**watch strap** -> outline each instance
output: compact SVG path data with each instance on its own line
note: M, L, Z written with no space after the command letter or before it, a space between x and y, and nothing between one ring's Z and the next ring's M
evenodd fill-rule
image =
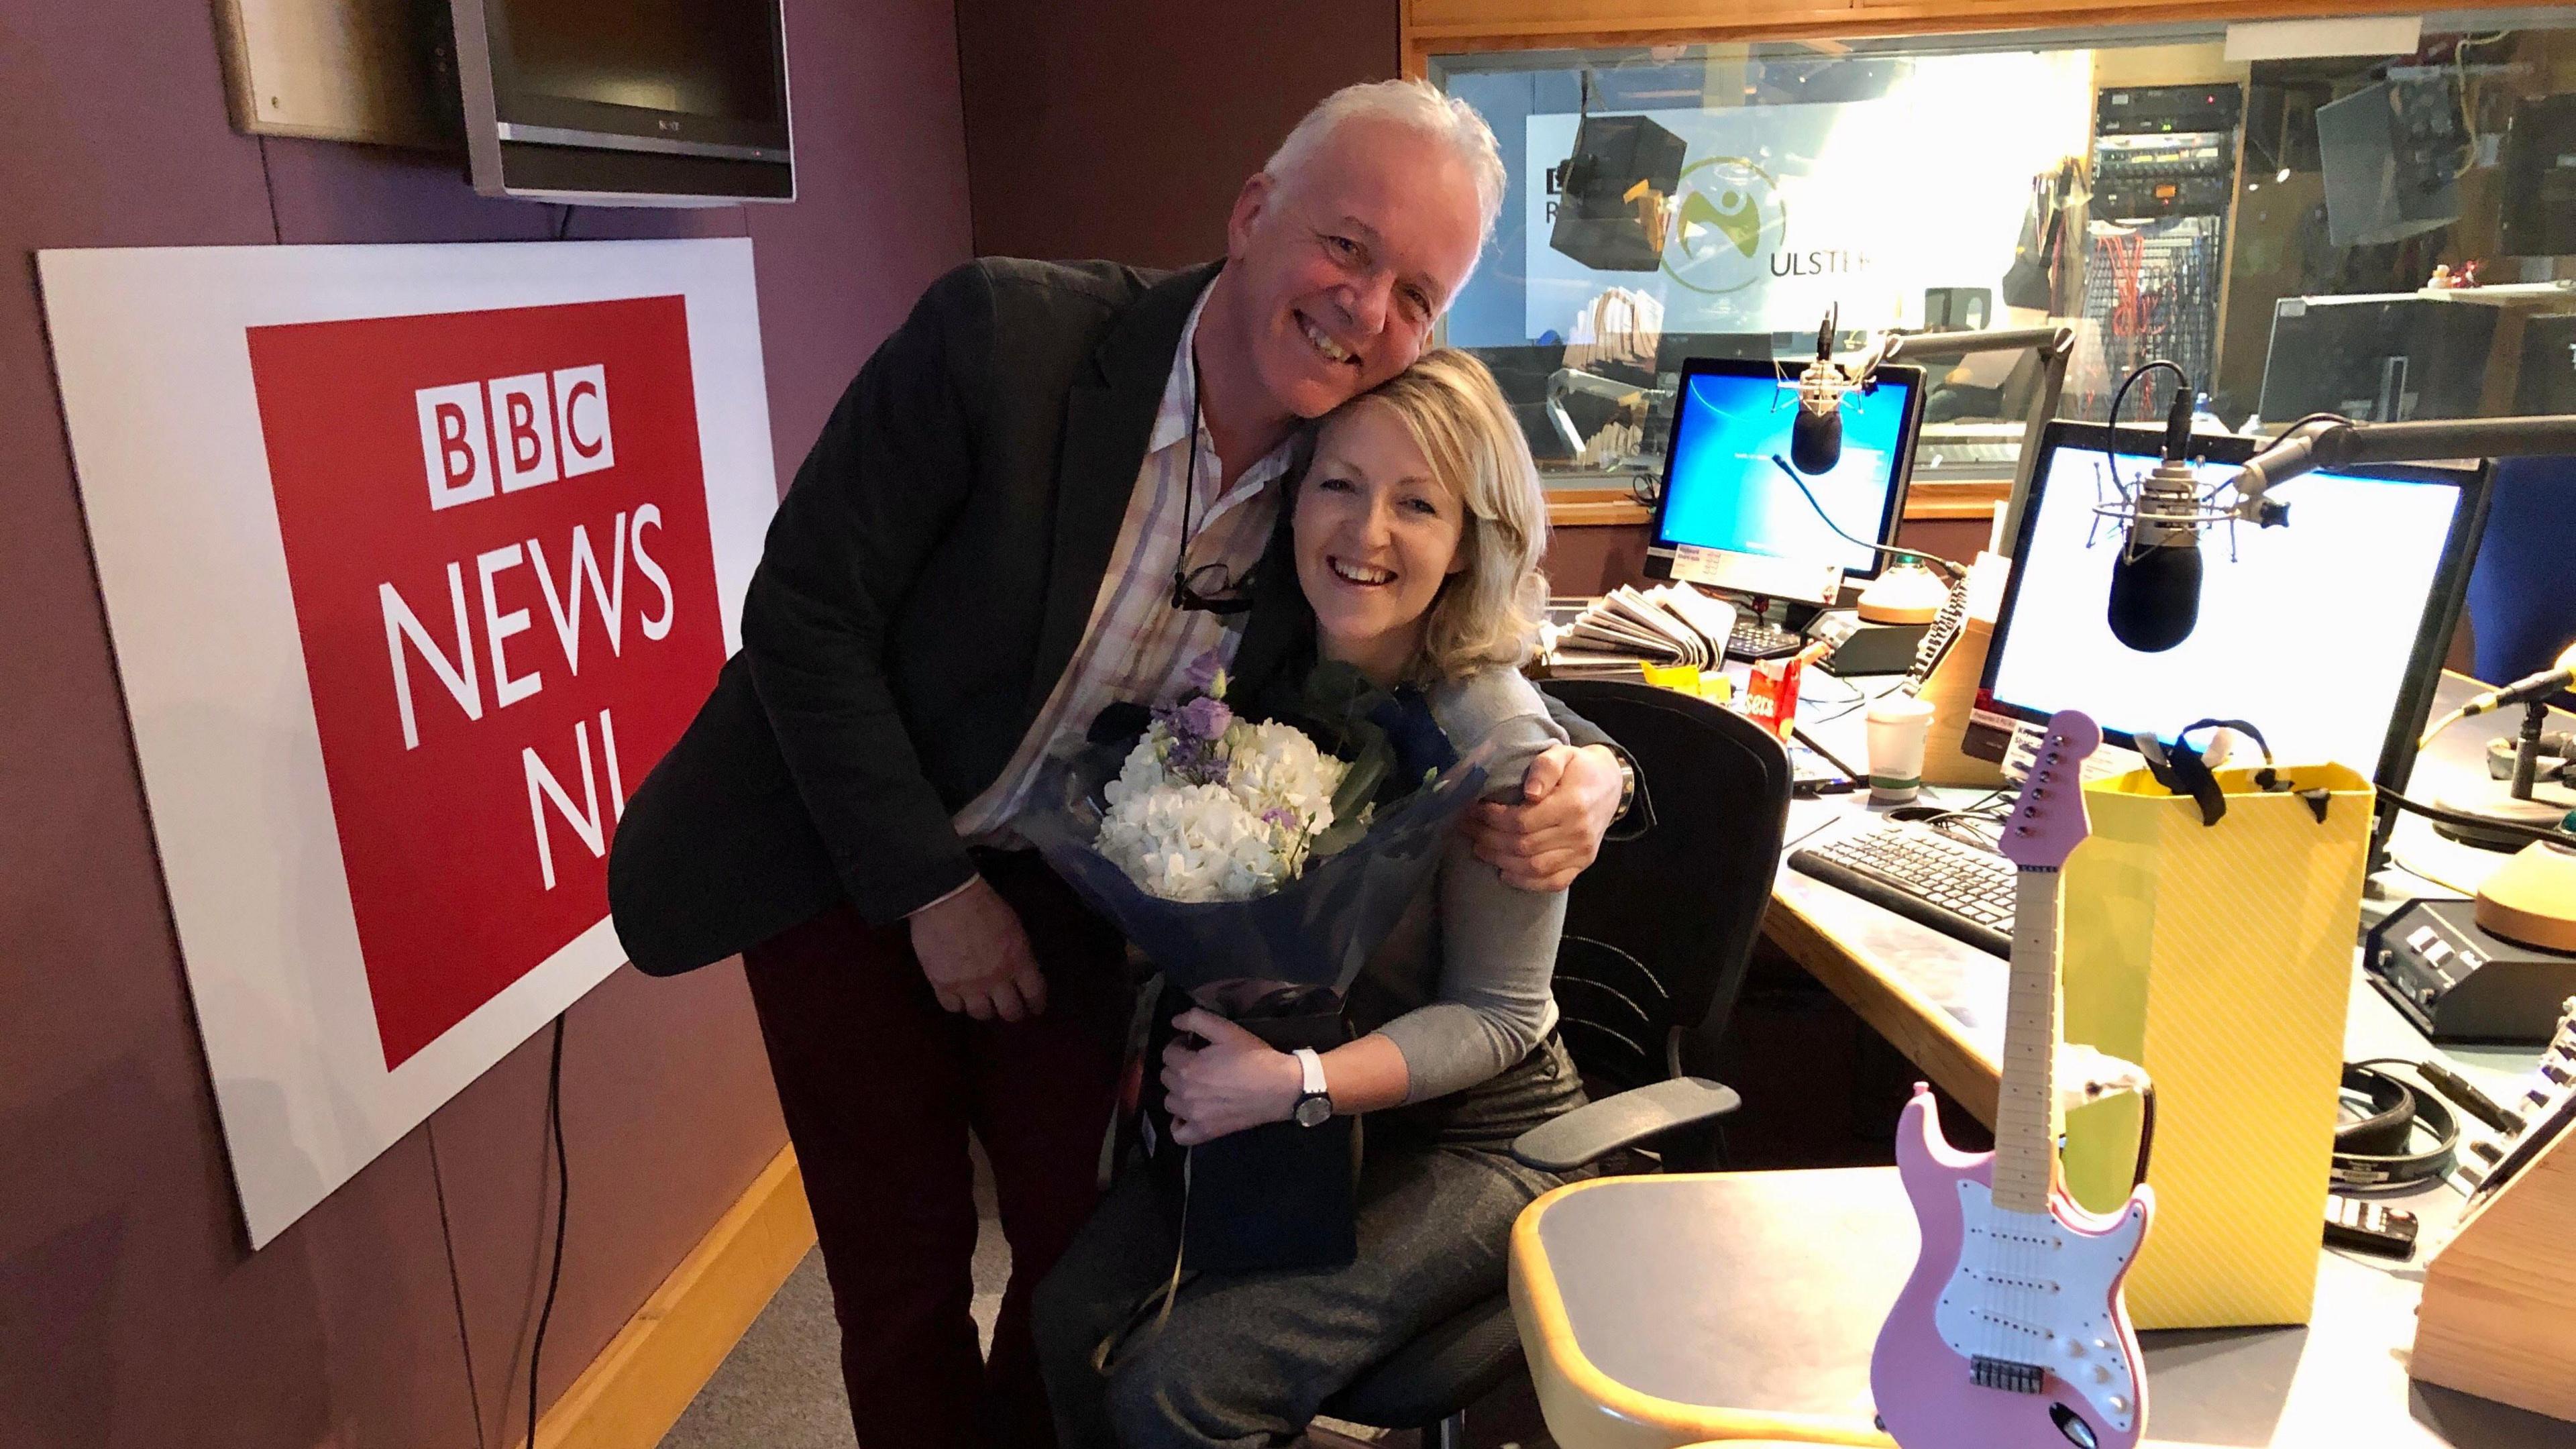
M1329 1097L1320 1056L1313 1048L1296 1048L1292 1053L1300 1063L1302 1081L1301 1088L1301 1097Z

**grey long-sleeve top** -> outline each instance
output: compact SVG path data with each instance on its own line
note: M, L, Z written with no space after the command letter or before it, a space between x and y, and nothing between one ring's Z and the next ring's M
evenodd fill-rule
M1540 894L1511 887L1458 836L1450 840L1432 888L1410 909L1353 986L1350 1012L1357 1031L1381 1030L1400 1050L1408 1071L1408 1103L1440 1097L1480 1084L1520 1060L1556 1024L1557 1010L1550 984L1566 906L1563 892ZM1515 670L1493 667L1436 685L1426 693L1434 717L1462 757L1489 743L1487 799L1518 800L1525 770L1548 746L1569 741L1533 685Z

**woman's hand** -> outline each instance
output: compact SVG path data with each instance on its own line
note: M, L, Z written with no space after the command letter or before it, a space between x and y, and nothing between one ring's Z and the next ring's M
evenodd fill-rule
M1174 1018L1174 1027L1202 1038L1208 1044L1195 1050L1176 1040L1165 1049L1161 1074L1175 1142L1191 1147L1249 1127L1290 1119L1303 1086L1301 1068L1294 1057L1272 1047L1243 1027L1203 1009L1193 1008Z

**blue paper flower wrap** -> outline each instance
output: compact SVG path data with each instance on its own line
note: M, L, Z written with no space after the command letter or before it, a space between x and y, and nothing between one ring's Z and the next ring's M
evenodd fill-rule
M1258 981L1345 991L1433 875L1460 812L1479 797L1487 777L1479 751L1391 805L1380 807L1361 839L1309 862L1304 872L1267 895L1237 901L1181 902L1150 895L1094 846L1105 808L1101 787L1116 777L1132 743L1092 745L1048 763L1015 829L1089 905L1118 927L1179 989L1195 994L1226 981Z

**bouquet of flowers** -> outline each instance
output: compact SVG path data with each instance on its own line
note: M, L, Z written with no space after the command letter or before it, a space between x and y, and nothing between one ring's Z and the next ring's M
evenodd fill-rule
M1222 673L1209 668L1189 697L1150 712L1113 708L1093 727L1091 744L1051 761L1016 828L1091 905L1115 923L1179 988L1208 1004L1221 982L1261 982L1344 991L1436 868L1451 825L1484 785L1482 759L1458 760L1417 701L1410 708L1345 665L1326 663L1292 691L1274 691L1258 710L1236 711Z

